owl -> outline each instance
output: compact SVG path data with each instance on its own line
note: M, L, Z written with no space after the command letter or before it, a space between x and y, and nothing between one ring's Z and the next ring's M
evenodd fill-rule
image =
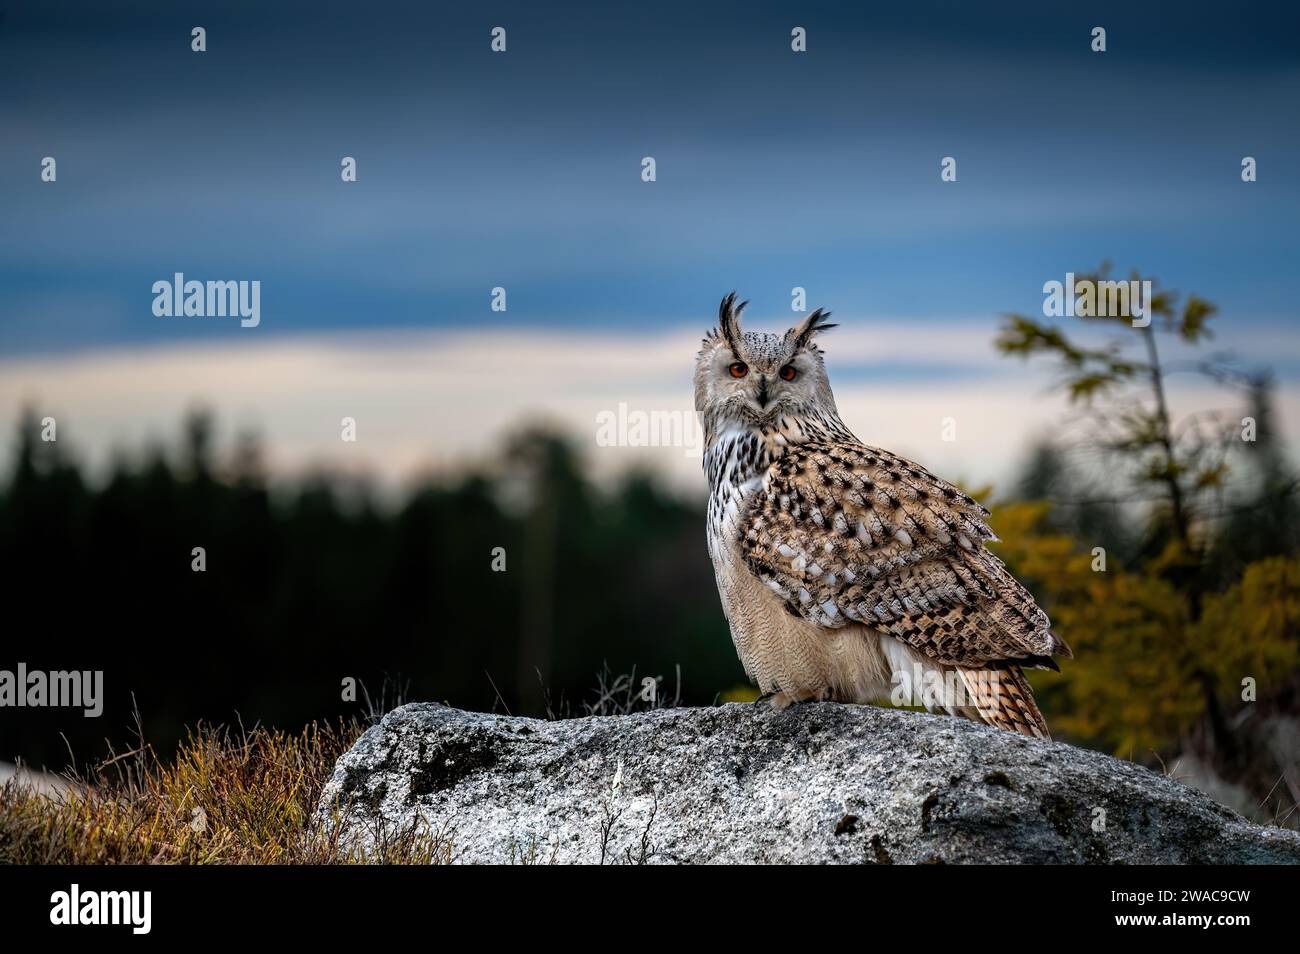
M695 404L705 436L704 464L710 486L707 520L707 543L723 607L740 660L773 706L824 700L858 703L887 699L968 718L1029 736L1051 738L1022 670L1058 667L1052 657L1073 655L1031 596L984 544L993 539L986 509L956 487L907 459L860 442L839 416L816 337L832 327L820 308L783 335L742 332L739 319L745 306L733 293L721 301L718 327L704 338L694 373Z

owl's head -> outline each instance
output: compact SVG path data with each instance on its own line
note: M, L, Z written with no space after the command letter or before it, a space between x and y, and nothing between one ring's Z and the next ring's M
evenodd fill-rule
M695 405L708 427L716 432L728 425L755 428L773 425L782 415L800 417L821 413L835 415L835 405L822 356L813 339L819 333L835 326L827 322L830 313L819 308L782 335L741 331L740 316L748 302L737 303L734 291L721 301L718 327L705 336L695 370Z

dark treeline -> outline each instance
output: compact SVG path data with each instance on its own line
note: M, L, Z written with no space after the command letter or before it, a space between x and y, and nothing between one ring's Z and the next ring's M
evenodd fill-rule
M0 572L6 596L3 670L104 670L104 713L99 719L61 709L0 709L0 757L55 768L104 756L106 737L119 750L134 745L133 710L138 706L146 740L165 752L197 720L296 727L319 717L364 714L367 699L343 700L343 680L356 678L376 697L384 684L405 686L405 697L522 714L581 713L602 669L664 677L664 688L675 695L680 664L682 702L704 704L744 681L719 607L705 547L702 512L665 493L648 477L631 477L610 491L592 486L572 445L542 430L521 432L502 449L498 466L418 487L395 509L343 491L323 476L282 494L269 491L255 443L245 442L218 460L208 417L189 418L177 451L116 460L106 481L92 483L31 415L20 422L17 452L0 490ZM206 570L192 570L194 547L205 548ZM493 571L494 549L504 548L505 572Z

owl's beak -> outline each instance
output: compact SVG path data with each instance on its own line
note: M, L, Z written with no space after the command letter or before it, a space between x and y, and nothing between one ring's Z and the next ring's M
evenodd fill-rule
M761 411L765 408L769 400L768 391L768 378L764 375L759 375L759 381L756 396L756 401Z

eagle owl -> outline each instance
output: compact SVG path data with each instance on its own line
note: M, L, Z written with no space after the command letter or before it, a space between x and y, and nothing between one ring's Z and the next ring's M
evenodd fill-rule
M970 497L911 461L860 442L839 417L816 336L831 327L820 308L782 336L742 331L734 292L721 301L718 327L705 337L694 374L695 403L705 434L705 467L710 483L707 537L723 608L744 669L776 707L814 699L856 703L891 697L1032 736L1050 738L1022 668L1057 668L1052 655L1072 655L1028 592L983 544L995 538L987 525L988 511Z

